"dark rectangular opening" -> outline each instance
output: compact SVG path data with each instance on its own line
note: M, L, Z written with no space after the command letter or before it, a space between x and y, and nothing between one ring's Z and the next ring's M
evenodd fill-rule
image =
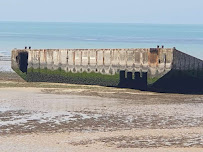
M28 52L20 52L19 55L19 68L23 73L27 73L28 61Z

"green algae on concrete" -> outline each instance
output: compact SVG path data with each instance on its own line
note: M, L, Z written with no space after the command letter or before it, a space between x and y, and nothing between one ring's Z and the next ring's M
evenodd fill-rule
M79 73L67 72L59 68L58 70L41 69L37 69L29 68L27 73L26 80L32 82L40 82L38 81L45 82L52 82L63 83L82 84L98 85L105 86L118 86L119 82L119 74L111 75L107 75L99 73L91 72L89 73L85 72Z
M119 74L111 75L105 75L98 73L93 72L89 73L86 72L80 73L67 72L59 68L58 70L50 70L46 68L42 69L38 69L30 68L27 70L27 74L19 70L21 69L16 69L14 70L20 77L29 82L53 82L64 83L83 84L89 84L107 86L118 86L119 82ZM148 80L148 85L152 85L153 84L160 79L159 77L151 78L148 77L147 82Z
M148 85L152 85L153 84L160 79L160 77L156 77L152 78L148 77L147 80Z
M20 69L16 68L14 69L13 67L13 69L20 77L26 81L27 81L27 74L22 72Z

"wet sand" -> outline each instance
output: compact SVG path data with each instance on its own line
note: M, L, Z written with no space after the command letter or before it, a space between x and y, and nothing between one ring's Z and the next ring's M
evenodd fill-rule
M49 152L80 151L128 151L151 152L183 152L199 152L203 151L203 95L165 94L150 92L145 92L134 90L95 86L46 83L27 83L22 80L13 73L6 77L0 74L0 151L20 151L24 152L45 151Z
M0 73L5 72L13 72L12 68L11 67L11 62L12 61L8 60L1 59L1 55L0 58ZM9 56L9 58L10 58L10 57Z

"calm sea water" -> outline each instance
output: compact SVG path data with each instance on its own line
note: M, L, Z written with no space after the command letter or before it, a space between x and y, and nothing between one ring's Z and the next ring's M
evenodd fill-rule
M0 55L10 55L12 48L24 48L24 46L32 46L32 48L142 48L155 47L158 45L163 45L166 47L175 47L180 50L187 53L197 57L203 59L203 25L170 25L148 24L124 24L102 23L49 23L27 22L0 22Z

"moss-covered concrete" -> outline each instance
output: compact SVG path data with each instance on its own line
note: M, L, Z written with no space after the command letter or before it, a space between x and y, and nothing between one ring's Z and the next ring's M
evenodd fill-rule
M160 77L156 77L152 78L148 77L147 80L148 85L152 85L153 84L160 79Z
M20 77L29 82L54 82L63 83L82 84L90 84L94 85L111 86L118 86L119 84L119 74L113 75L105 75L98 73L91 72L91 73L84 72L82 73L77 73L67 72L63 70L60 69L56 70L50 70L46 68L44 69L39 69L29 68L27 71L27 73L24 73L18 69L14 69L14 70ZM148 77L147 82L148 80L148 85L152 85L161 78L159 77L152 78Z
M63 83L82 84L100 85L103 86L118 86L119 82L119 74L113 75L105 75L98 73L91 72L91 73L84 72L82 73L77 73L67 72L63 70L59 69L57 70L41 69L37 69L29 68L27 74L24 75L26 75L25 78L23 73L23 77L26 81L35 82L52 82Z
M22 72L21 70L17 68L13 68L14 71L23 79L27 81L27 74Z
M77 73L67 72L63 70L59 69L57 70L41 69L37 69L29 68L26 73L21 72L17 67L14 71L25 80L29 82L53 82L60 83L81 84L93 85L110 86L123 86L119 85L119 74L113 75L104 75L100 73L91 72L91 73L84 72L82 73ZM172 70L162 77L156 77L152 78L148 77L147 82L148 80L148 90L156 91L161 92L173 92L182 93L203 92L203 71L201 70L197 71L187 70L183 71L179 70ZM135 87L139 84L132 84L132 85L136 85L131 87L131 81L129 83L127 79L125 79L125 82L127 84L123 87L127 87L133 88Z

